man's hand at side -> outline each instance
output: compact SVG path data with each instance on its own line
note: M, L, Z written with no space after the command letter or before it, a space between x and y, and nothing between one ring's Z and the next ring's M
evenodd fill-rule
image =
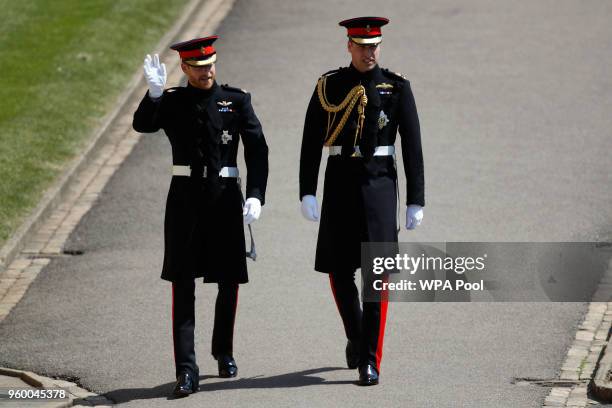
M319 221L319 213L317 200L315 196L311 195L306 195L302 197L301 206L301 210L302 214L307 220L312 221Z
M260 200L252 197L247 199L243 208L243 215L245 224L250 224L259 219L261 212L261 208L262 208Z
M423 208L419 205L412 204L407 207L406 214L406 228L409 230L414 230L417 226L421 224L423 217Z

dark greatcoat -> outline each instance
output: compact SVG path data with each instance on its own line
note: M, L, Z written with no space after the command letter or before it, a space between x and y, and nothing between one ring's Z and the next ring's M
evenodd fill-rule
M408 81L399 75L377 67L363 74L351 66L327 73L326 96L329 103L339 106L352 88L360 84L364 86L368 99L362 136L358 143L364 158L351 158L357 125L357 107L352 113L334 145L343 146L343 154L338 156L329 156L326 169L319 232L316 251L315 270L326 273L352 272L361 266L361 242L397 242L397 195L396 186L397 174L393 156L372 156L375 146L395 145L396 134L399 129L407 186L406 204L416 204L424 206L424 175L419 122L414 98ZM328 113L323 109L316 88L306 112L300 160L300 199L305 195L316 195L318 176L323 146L328 124ZM379 120L382 110L389 121L384 125ZM340 111L336 116L333 129L344 111Z
M268 149L260 123L252 108L249 94L239 89L215 83L210 90L201 90L190 85L167 89L159 99L153 100L146 94L134 115L133 127L137 132L149 133L164 129L172 148L173 165L191 166L191 176L173 176L171 182L167 199L164 224L165 246L162 279L174 282L204 276L204 282L233 282L244 283L248 281L241 197L237 178L222 178L217 175L224 166L236 167L239 138L243 141L247 174L246 197L256 197L264 204L268 170ZM224 133L231 136L231 140L221 137ZM208 177L202 178L205 167Z

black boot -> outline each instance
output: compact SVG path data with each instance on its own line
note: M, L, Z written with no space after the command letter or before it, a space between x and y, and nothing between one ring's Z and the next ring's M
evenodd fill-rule
M173 393L174 397L184 397L188 395L198 391L199 387L199 375L194 375L186 372L180 374L177 380Z
M375 385L379 383L379 377L378 372L375 367L371 364L367 364L359 367L359 380L358 385L364 386Z
M233 357L229 355L220 355L216 357L218 364L219 377L226 378L234 377L237 375L238 369L235 361Z
M358 367L360 358L359 353L359 344L354 341L348 340L347 343L345 352L347 365L349 369L355 369Z

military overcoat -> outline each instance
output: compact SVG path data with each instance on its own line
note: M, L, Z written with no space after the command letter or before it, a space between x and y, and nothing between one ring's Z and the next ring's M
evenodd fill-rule
M328 156L325 179L319 231L316 251L315 270L326 273L351 272L360 267L361 259L361 242L397 242L397 192L396 187L397 173L393 156L373 156L376 146L394 146L398 129L401 139L402 154L407 183L406 204L416 204L424 206L424 176L419 119L410 83L400 75L378 67L362 74L351 65L324 74L325 86L323 90L315 89L308 107L305 120L300 159L300 199L305 195L316 195L318 175L324 144L330 135L328 129L333 129L340 120L343 111L331 114L323 108L322 97L328 105L339 106L355 86L363 85L367 98L361 135L356 139L356 132L359 125L357 108L353 110L333 145L342 147L342 155ZM363 157L352 157L354 144L359 147Z
M164 227L164 259L161 279L173 281L203 277L205 282L233 282L244 283L248 281L241 197L237 179L218 176L223 167L236 167L239 139L243 142L247 172L246 185L246 197L256 197L264 204L268 170L268 149L260 123L253 110L249 94L239 89L215 83L210 90L201 90L190 85L167 89L160 98L155 100L145 95L134 115L133 128L139 132L150 133L163 129L171 144L173 165L190 166L191 176L172 176L166 204Z

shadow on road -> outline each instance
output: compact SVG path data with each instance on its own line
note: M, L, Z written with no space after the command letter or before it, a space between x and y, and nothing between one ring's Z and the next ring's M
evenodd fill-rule
M263 376L257 376L219 382L206 383L206 380L219 377L207 375L200 376L200 392L205 392L238 389L269 388L281 388L300 387L314 385L345 384L352 384L356 382L352 381L327 381L323 378L313 375L325 372L339 370L346 370L346 368L340 367L325 367L321 368L306 370L267 377ZM174 386L175 382L170 382L150 388L119 389L103 394L109 399L118 404L129 402L135 400L139 400L160 398L173 399L170 395Z

